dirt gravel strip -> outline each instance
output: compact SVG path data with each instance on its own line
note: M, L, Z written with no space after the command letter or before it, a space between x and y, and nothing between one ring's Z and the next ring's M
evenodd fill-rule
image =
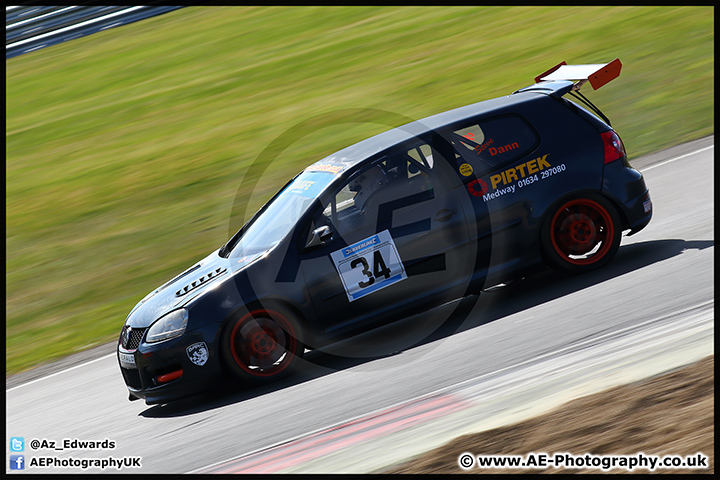
M714 474L714 354L692 365L648 379L621 386L571 401L546 414L525 421L475 434L465 435L402 464L382 471L389 474L508 473L605 473L599 469L550 468L546 469L461 469L458 465L458 456L464 452L470 452L475 455L526 455L533 452L609 455L631 455L641 451L646 455L677 455L688 456L701 452L707 456L709 468L695 469L657 469L652 473L691 474ZM631 473L650 473L649 469L634 469ZM623 469L612 469L609 473L629 473Z

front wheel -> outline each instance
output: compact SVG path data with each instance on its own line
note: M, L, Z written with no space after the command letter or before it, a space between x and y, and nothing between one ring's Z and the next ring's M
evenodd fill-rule
M545 257L550 267L563 272L577 274L598 268L608 263L615 255L619 247L621 236L621 221L616 210L610 202L601 196L589 194L570 199L565 201L549 215L543 226L542 235L542 246Z
M292 318L277 311L266 309L257 309L243 314L226 326L222 339L222 351L224 363L233 376L247 383L257 384L267 382L285 376L296 366L304 350L299 338L299 328Z

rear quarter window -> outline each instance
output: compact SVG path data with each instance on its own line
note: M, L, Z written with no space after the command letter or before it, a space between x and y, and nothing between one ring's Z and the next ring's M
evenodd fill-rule
M539 136L533 127L521 116L514 114L508 114L474 121L459 128L453 128L450 137L455 150L458 167L464 163L469 163L477 175L493 170L527 155L536 149L539 144Z

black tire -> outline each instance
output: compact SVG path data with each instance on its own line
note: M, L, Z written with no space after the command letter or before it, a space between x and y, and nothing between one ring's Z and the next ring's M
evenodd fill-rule
M586 194L565 199L548 214L542 226L542 250L547 263L551 268L565 273L578 274L593 270L609 263L617 252L621 240L622 226L620 217L612 203L600 195Z
M286 376L296 368L305 350L301 341L299 325L291 316L274 309L256 308L239 314L225 326L221 339L221 353L225 370L234 378L249 384L264 384Z

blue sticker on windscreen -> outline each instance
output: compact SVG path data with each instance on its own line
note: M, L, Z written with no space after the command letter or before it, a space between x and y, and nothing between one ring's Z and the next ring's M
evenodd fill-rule
M288 193L299 195L310 198L314 198L318 196L325 187L334 177L331 173L323 172L304 172L294 180L288 187Z

